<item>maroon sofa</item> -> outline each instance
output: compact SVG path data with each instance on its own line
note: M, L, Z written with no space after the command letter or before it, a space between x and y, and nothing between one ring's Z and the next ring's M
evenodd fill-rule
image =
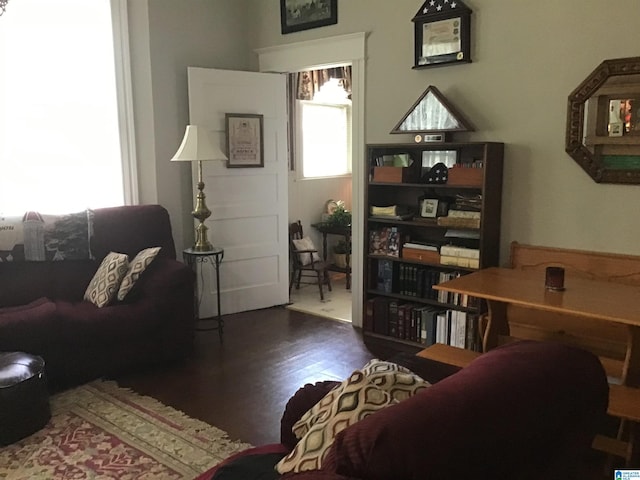
M98 377L107 376L185 357L192 350L195 327L193 299L195 276L189 268L177 260L168 212L158 204L95 209L93 217L93 234L90 239L90 249L95 259L52 261L21 261L0 263L0 351L21 351L41 355L46 363L46 372L51 387L55 389L81 383ZM133 289L122 302L116 301L101 309L83 299L85 290L103 258L111 251L128 254L130 261L140 250L156 246L162 247L158 255L141 276Z
M497 348L481 356L463 369L448 366L444 379L430 378L437 382L408 399L379 411L348 427L337 435L325 458L322 469L279 477L273 466L295 445L296 439L291 433L291 426L310 408L339 383L330 381L305 385L288 402L282 420L281 443L254 448L236 455L201 476L197 480L264 480L281 478L295 480L388 480L472 478L476 480L584 478L583 462L591 453L590 447L595 433L605 420L608 401L608 386L605 373L597 357L583 350L555 343L523 341ZM434 361L405 356L397 361L426 379L432 377Z

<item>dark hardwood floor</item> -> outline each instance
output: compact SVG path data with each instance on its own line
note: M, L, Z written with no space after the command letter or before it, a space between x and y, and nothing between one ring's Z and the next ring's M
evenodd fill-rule
M312 316L280 307L225 316L224 340L221 345L216 331L197 332L195 350L191 358L181 364L168 366L149 371L117 377L119 385L130 388L141 394L151 396L191 416L227 431L231 437L256 445L278 442L280 420L285 404L293 393L302 385L328 379L342 380L373 357L388 358L392 353L380 345L365 345L360 332L348 323Z

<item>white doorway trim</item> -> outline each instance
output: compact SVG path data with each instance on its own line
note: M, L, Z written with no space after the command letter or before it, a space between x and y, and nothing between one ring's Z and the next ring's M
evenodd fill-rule
M364 159L364 140L365 58L365 48L366 32L357 33L259 49L255 50L259 57L259 71L287 73L306 69L348 63L352 64L352 234L352 241L354 245L352 257L352 325L362 328L363 302L362 277L364 254L363 249L356 247L364 245L362 237L364 219L362 213L364 197L365 164Z

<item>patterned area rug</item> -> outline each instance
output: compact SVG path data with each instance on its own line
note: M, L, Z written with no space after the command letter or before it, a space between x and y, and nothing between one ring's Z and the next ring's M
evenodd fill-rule
M234 453L251 446L230 440L225 432L198 420L193 419L149 397L144 397L117 386L115 382L97 381L56 395L51 398L52 419L44 429L17 443L0 449L0 479L15 480L91 479L148 480L192 479Z

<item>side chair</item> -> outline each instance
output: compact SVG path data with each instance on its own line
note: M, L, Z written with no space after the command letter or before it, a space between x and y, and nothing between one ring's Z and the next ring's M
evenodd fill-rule
M324 297L323 285L327 285L328 291L332 290L329 273L329 265L322 259L310 238L304 236L303 229L300 220L289 225L289 240L291 271L289 289L289 293L294 283L296 284L296 289L299 289L301 283L308 284L317 284L319 288L321 301ZM302 281L303 276L310 279L306 281Z

